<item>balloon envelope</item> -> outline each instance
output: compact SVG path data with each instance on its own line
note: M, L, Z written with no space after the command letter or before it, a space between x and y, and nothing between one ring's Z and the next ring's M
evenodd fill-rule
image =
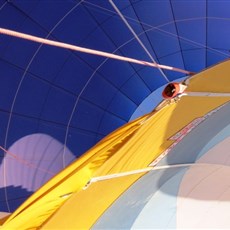
M79 157L111 132L125 124L136 114L141 115L145 112L153 110L151 96L158 101L162 100L160 94L153 94L157 89L168 83L160 71L150 67L133 64L35 43L4 35L0 35L0 96L0 126L1 130L0 141L1 150L0 167L0 212L12 212L35 191L48 180L68 165L75 158ZM211 66L229 58L229 11L230 3L226 1L160 1L113 1L117 6L155 61L160 64L168 65L198 73ZM14 30L49 39L98 50L146 61L151 61L147 54L108 1L36 1L0 1L0 27ZM190 86L191 91L217 92L228 93L229 79L224 77L227 70L220 71L217 67L214 71L216 77L206 82L195 80L203 78L194 78L194 82L201 82ZM197 97L186 103L182 100L186 106L179 110L176 121L183 128L192 121L188 120L183 123L179 117L189 116L190 108L202 108L208 102ZM169 81L185 77L184 73L162 70ZM202 110L202 116L227 101L225 97L223 99L211 98L216 104ZM151 139L153 143L160 142L158 155L163 149L163 136L159 139ZM155 156L150 155L150 158L139 167L144 168L154 160ZM79 189L92 175L85 172L87 176L79 186ZM144 144L145 139L132 147L137 149ZM222 123L216 121L222 128L228 125L223 118ZM162 125L153 128L154 132L162 131ZM210 136L210 140L217 134L206 131ZM186 171L200 168L187 166ZM228 141L227 137L222 140L224 147ZM175 162L180 158L172 155ZM126 225L131 227L134 219ZM218 141L218 151L222 148ZM172 132L167 123L168 132ZM135 226L139 226L140 218ZM103 225L98 221L98 227ZM143 157L146 153L141 150ZM182 228L187 224L181 223ZM209 149L206 154L211 154ZM133 165L132 170L137 169ZM141 211L137 209L136 214Z

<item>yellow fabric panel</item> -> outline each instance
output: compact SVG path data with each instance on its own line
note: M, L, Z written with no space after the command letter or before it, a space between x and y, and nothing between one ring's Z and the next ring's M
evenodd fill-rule
M0 225L4 223L9 217L11 214L12 213L0 212Z
M167 106L160 111L151 113L140 118L122 127L105 138L89 151L52 179L40 189L23 204L7 219L3 225L3 229L28 229L40 227L45 221L49 220L46 225L54 228L67 222L65 218L61 218L57 213L62 213L62 209L67 213L75 212L75 207L80 207L82 213L81 218L88 219L90 214L89 210L93 210L92 202L87 201L89 198L87 194L91 192L90 199L94 199L93 192L94 184L84 191L80 191L92 177L99 176L145 168L160 154L173 143L167 139L176 133L194 119L200 117L229 100L229 98L213 97L184 97L178 102ZM226 75L217 65L217 69L213 68L206 71L200 75L191 79L189 90L215 92L220 89L226 90L229 85L224 81L227 81ZM111 189L116 191L114 196L109 196L105 198L101 197L100 206L91 217L91 223L92 225L106 208L110 206L114 199L135 181L139 177L137 176L129 176L124 179L116 179L120 183L108 185L111 182L106 182L106 189ZM84 210L84 207L75 202L86 202L89 208ZM229 71L226 63L221 64L225 71ZM94 191L99 197L102 187ZM70 221L67 224L69 230L74 223ZM224 76L219 87L219 79ZM215 79L216 86L212 83ZM74 222L80 221L74 218ZM54 215L58 208L60 210ZM70 203L72 199L75 203ZM69 197L65 194L71 194ZM85 223L81 222L83 227Z
M103 164L101 168L96 172L94 176L107 175L113 173L118 173L124 171L128 171L145 167L150 163L173 142L166 140L173 135L194 119L204 115L211 110L226 102L229 99L213 98L192 98L188 97L183 99L179 102L169 106L153 116L148 118L130 140L123 145L120 149L117 149L115 154ZM88 229L94 224L101 215L121 193L123 193L138 177L136 176L128 177L117 179L113 179L93 184L88 188L75 195L60 208L49 220L44 227L51 229L55 229L58 225L68 229L72 227ZM67 219L60 219L64 214L68 216ZM71 214L74 209L74 213L79 213L79 215ZM178 114L183 114L183 116L178 116Z
M29 205L24 205L25 209L20 208L20 212L14 213L7 219L3 225L3 229L29 229L38 227L61 205L65 202L67 198L63 195L71 193L75 190L82 188L85 185L84 180L89 180L88 171L86 167L82 170L78 171L78 173L74 174L70 177L64 181L58 186L57 186L49 192L46 192L45 194L29 203Z
M114 178L109 180L101 181L93 183L85 190L80 191L80 192L73 195L52 217L48 222L43 225L41 229L90 229L92 225L105 210L135 181L143 174L137 174L118 178Z
M167 137L165 133L168 127L168 123L169 119L175 108L175 104L170 105L160 111L149 116L149 118L142 123L142 125L136 133L132 137L127 143L118 149L116 149L116 153L101 166L100 169L95 172L94 176L98 176L116 173L129 171L131 170L144 168L164 150L164 148L169 146L172 142L165 143ZM161 144L165 142L164 146Z
M167 141L167 138L173 135L195 118L205 115L209 111L214 109L227 101L227 99L211 98L191 98L183 98L176 106L172 105L160 113L146 121L148 124L147 128L141 128L125 146L127 147L129 151L123 152L125 148L119 149L113 157L112 157L102 166L103 170L99 169L96 175L104 175L121 171L127 171L143 167L143 160L145 163L145 167L154 160L159 153L169 146L172 142ZM44 226L44 229L54 229L60 226L64 229L68 229L72 228L77 229L89 229L121 194L141 176L139 175L133 175L120 178L112 179L94 183L88 188L79 192L69 199L48 221ZM133 148L132 147L135 142L136 138L140 138L139 140L143 146L139 149L138 145ZM167 116L170 122L170 128L161 124ZM164 136L160 130L160 129L167 128ZM155 130L156 125L160 125L159 129ZM139 150L144 148L146 148L144 153ZM168 113L171 109L173 110L173 114ZM121 157L116 158L117 154L121 154ZM179 119L178 114L184 114ZM152 122L153 124L152 128L150 127ZM162 138L164 139L163 144L162 143ZM158 139L160 143L156 143ZM155 148L155 152L151 151ZM141 132L140 136L137 134ZM152 144L154 147L150 148ZM151 136L148 135L152 132ZM125 158L128 161L124 161ZM135 147L138 148L136 151Z
M229 78L230 72L230 60L223 62L213 67L208 69L205 71L198 74L191 78L187 91L198 92L215 92L230 93L230 89L229 86L230 82Z
M196 118L205 115L209 111L221 105L230 99L226 98L190 97L183 97L178 103L171 105L149 118L139 129L133 136L126 145L124 145L109 159L95 172L94 176L99 176L137 169L146 167L173 142L166 140Z
M35 194L36 199L30 199L15 213L7 220L3 226L7 229L26 229L38 227L52 215L66 200L62 196L69 193L75 193L80 190L92 176L97 176L133 170L146 167L173 142L166 140L173 135L194 119L204 115L209 111L224 103L229 99L219 98L198 98L184 97L177 103L172 104L163 109L155 114L150 114L143 119L138 120L120 129L108 137L108 141L105 139L87 154L71 165L47 184L38 192L43 195L39 196ZM104 205L101 208L101 212L95 212L92 224L111 203L107 198L103 201ZM61 224L66 219L55 218L56 214L49 219L53 223ZM127 182L123 186L120 182L118 186L127 187L134 181ZM88 199L87 195L82 195L81 199ZM69 229L75 223L69 222ZM71 213L73 207L69 206ZM47 191L47 186L51 189ZM88 214L84 218L88 219ZM50 183L53 187L50 188Z
M53 178L33 195L24 203L7 219L3 225L6 229L17 229L19 228L24 229L28 229L32 227L38 227L64 202L63 195L72 193L78 191L84 187L86 183L90 180L92 173L106 161L115 151L118 146L127 141L138 128L141 121L146 119L146 115L121 128L116 131L103 140L98 144L90 151L77 160L64 170ZM29 219L33 222L28 222Z

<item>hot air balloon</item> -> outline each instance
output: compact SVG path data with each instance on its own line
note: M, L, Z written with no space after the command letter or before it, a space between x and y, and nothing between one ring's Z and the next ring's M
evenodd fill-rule
M229 85L229 41L228 37L229 11L230 2L206 1L81 1L2 1L0 6L1 92L0 114L1 118L0 206L1 210L0 229L91 229L114 228L119 229L142 228L229 228L229 185L228 178L229 152ZM176 89L177 83L187 87L164 99L164 92Z

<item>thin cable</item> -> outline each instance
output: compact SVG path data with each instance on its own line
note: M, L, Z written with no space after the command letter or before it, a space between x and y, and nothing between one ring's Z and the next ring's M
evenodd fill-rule
M43 172L47 173L51 175L55 175L55 173L40 167L39 167L32 163L26 160L21 159L21 158L9 151L4 148L5 147L0 146L0 149L5 153L10 156L14 159L22 164L31 168L34 168Z
M7 182L6 177L6 172L5 174L6 170L6 165L4 160L3 162L3 179L4 189L4 193L7 209L9 213L10 211L10 206L8 201L8 197L6 185ZM2 10L8 3L7 1L1 6L0 10ZM6 154L4 151L4 156L5 158L5 154Z
M1 11L5 6L8 2L7 1L1 6L0 11Z
M34 59L40 50L43 45L43 42L38 42L41 43L29 62L23 74L16 91L12 104L10 109L10 113L8 121L7 126L5 137L5 141L4 146L6 150L7 141L12 115L12 111L13 111L16 100L18 94L25 77L27 72L31 65ZM48 34L46 37L47 38L66 17L67 16L77 7L80 5L83 0L77 4L66 13L59 21ZM8 210L10 213L10 208L8 202L6 186L5 188L5 196ZM6 169L4 164L4 185L6 185L6 178L5 173ZM14 36L20 38L21 35L23 35L22 33L14 32L19 36ZM15 31L6 30L5 32L10 33ZM32 37L34 36L32 36L28 35L26 36ZM27 35L26 34L24 34L25 36ZM27 39L30 40L32 39ZM1 31L1 27L0 29ZM10 35L9 33L8 35ZM13 36L12 34L11 36ZM45 38L44 40L46 40Z
M135 32L129 24L127 20L125 18L121 12L116 6L112 0L109 0L110 3L117 13L128 28L134 36L135 38L147 54L150 58L154 64L157 64L155 60L149 52L148 50L139 38ZM162 69L158 67L158 69L166 81L169 82L169 80L162 70Z
M65 136L64 146L68 146L67 145L68 134L70 126L73 116L78 104L80 98L86 88L94 76L98 71L109 59L108 57L103 61L102 61L100 65L96 68L89 78L84 87L79 94L80 95L78 95L73 108L69 119L68 122L66 131ZM112 53L114 53L116 52L121 48L133 40L135 38L131 38L131 39L127 41L120 46L115 49ZM64 148L63 161L64 162L66 151ZM96 133L98 133L97 131Z
M183 40L189 44L194 44L194 45L199 47L206 48L209 50L213 51L214 53L218 53L223 55L227 57L229 57L229 55L214 48L209 47L197 42L195 42L187 38L180 36L177 35L162 29L159 28L162 27L163 27L171 24L175 22L183 22L188 21L205 19L207 17L192 18L177 20L168 22L154 27L151 25L146 23L127 16L124 17L134 22L135 23L140 23L144 25L149 27L149 29L144 32L153 30L156 30L165 34L167 34L173 37L179 38L182 40ZM113 11L106 8L92 3L87 1L84 1L84 3L99 9L113 14L114 13ZM210 17L207 18L209 19L228 20L230 20L229 18ZM143 31L142 33L139 34L139 36L144 33Z
M23 33L18 32L11 30L0 28L0 34L4 34L10 36L17 37L23 39L28 40L39 43L53 46L68 49L75 51L91 54L106 57L113 59L134 63L151 67L169 70L179 72L190 75L193 75L194 73L190 71L185 70L178 68L165 65L161 65L156 63L153 63L135 59L122 56L113 54L106 52L90 49L73 45L61 42L59 42L52 40L46 39L39 37Z
M70 116L68 122L65 134L64 144L63 159L63 168L67 167L66 166L65 161L66 150L67 146L67 142L69 131L70 125L75 111L78 103L80 99L80 97L90 82L94 75L93 73L88 80L77 97L76 101L75 102Z
M143 173L147 173L151 171L156 171L160 170L176 168L193 167L199 167L212 166L217 167L217 166L222 167L230 167L227 165L216 164L208 163L203 163L195 162L193 163L187 163L175 164L169 165L171 164L165 165L152 167L148 167L140 169L129 171L116 173L112 174L104 175L96 177L93 177L86 186L87 187L92 183L113 179L132 175ZM216 169L218 170L220 168Z
M199 97L230 97L230 93L226 93L210 92L186 92L185 90L184 96Z

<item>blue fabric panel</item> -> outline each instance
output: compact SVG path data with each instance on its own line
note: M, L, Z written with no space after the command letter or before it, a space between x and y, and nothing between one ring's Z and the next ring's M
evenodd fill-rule
M122 86L121 91L123 91L125 95L126 94L128 98L132 98L132 99L137 105L141 103L150 93L150 91L147 87L146 85L138 75L134 75Z
M29 42L23 39L15 38L11 38L11 39L8 44L4 49L4 53L3 57L10 62L11 62L18 66L23 68L27 68L36 51L40 45L40 44L29 41ZM30 33L39 36L43 37L44 35L44 31L40 29L40 27L36 24L30 21L26 20L26 21L22 20L23 24L18 28L16 30L21 32ZM26 28L28 29L24 29L24 27ZM34 28L32 29L29 28Z
M183 55L185 62L186 69L190 71L197 72L198 72L205 68L206 54L205 49L195 49L191 50L187 50L183 51ZM194 57L194 61L188 61L191 56L193 56Z
M81 60L72 56L75 54L71 54L63 65L58 74L56 77L55 82L54 84L58 86L67 90L67 91L71 92L76 95L80 93L90 77L93 73L93 70L85 63Z
M6 137L7 139L7 144L6 148L8 148L9 147L19 139L23 137L37 132L38 124L38 120L33 118L30 118L22 116L15 115L13 114L10 121L9 126L8 136Z
M190 21L182 21L177 23L177 27L180 34L180 38L182 50L192 49L197 48L203 48L206 44L206 35L205 37L206 29L206 20L202 18L203 19L198 18ZM189 31L188 29L189 27Z
M44 45L39 51L34 58L29 70L34 74L47 80L51 81L56 78L56 77L59 73L61 70L63 65L69 56L70 54L69 52L63 49L59 49L55 47L47 46Z
M109 52L113 52L118 48L114 45L113 41L113 39L112 37L107 35L100 26L99 24L97 28L98 29L93 30L91 34L90 34L81 42L80 46L87 47L85 48L95 49L100 51Z
M0 71L1 75L0 94L1 98L5 98L1 100L0 101L0 108L6 110L10 110L16 92L23 73L21 72L23 71L12 65L4 61L0 60Z
M69 1L55 1L55 7L53 6L53 2L51 1L35 1L33 0L34 3L32 9L26 9L26 8L28 4L29 3L33 1L17 1L13 4L19 5L18 6L22 5L22 7L26 12L33 20L38 22L41 26L49 31L54 27L56 26L58 22L62 20L65 16L77 3L74 4L73 2Z
M94 146L98 140L97 138L97 134L90 132L83 131L70 128L67 141L67 145L69 149L73 152L76 157L78 157L80 156L84 153L90 148Z
M182 54L181 56L181 52L177 52L168 56L161 58L161 63L163 63L170 66L187 70L189 70L187 66L185 64L185 59L184 61ZM164 71L169 80L173 81L173 79L176 79L181 77L185 75L184 74L176 71L172 71L166 70ZM173 60L173 63L170 61Z
M203 0L195 1L180 1L174 0L176 1L171 1L172 7L173 12L178 23L178 21L181 21L187 19L192 21L197 18L201 17L205 17L207 6L208 5L209 7L210 2L214 2L212 1L207 1Z
M41 119L49 120L54 122L58 122L64 125L68 123L74 105L75 99L73 96L62 91L54 88L51 88L43 107L43 111L41 115Z
M137 1L133 3L133 7L134 7L140 19L140 22L144 24L150 25L154 27L157 27L169 22L173 20L172 16L172 12L171 10L169 1L168 0L166 1L147 1L143 4L141 1Z
M115 95L118 90L118 89L114 87L111 83L104 79L100 76L98 75L94 75L94 76L84 91L82 96L93 103L93 104L97 105L102 108L104 108L106 109Z
M12 41L5 51L4 59L8 61L21 68L26 68L31 60L39 45L35 43L29 43L24 40L20 39L13 38Z
M156 89L160 86L166 83L166 81L160 72L157 68L149 67L142 67L138 72L144 81L148 86L149 90L150 88L152 92L153 91ZM163 72L165 72L164 70Z
M12 1L7 3L9 3L17 9L18 9L19 12L19 8L21 12L25 12L26 14L30 15L30 11L31 12L38 6L40 1L38 0L34 0L32 1ZM2 2L7 2L4 0L2 0ZM32 18L32 15L31 16Z
M99 131L100 129L101 134L108 135L106 134L110 133L119 127L125 124L127 122L114 115L110 113L106 112L105 112L100 124Z
M208 10L208 16L210 21L215 20L220 21L218 20L223 20L230 17L230 12L229 10L230 6L230 2L228 1L221 1L223 2L217 1L210 1L210 0L207 2ZM220 18L215 18L218 17ZM225 30L224 27L223 29Z
M71 126L73 126L80 129L85 130L96 132L97 130L103 115L104 111L105 110L89 102L82 100L80 100L76 108L71 124Z
M100 25L102 24L112 16L114 15L114 12L111 5L108 1L94 0L83 1L83 5L87 10L91 11L90 12L95 18Z
M77 157L81 155L82 154L96 143L96 134L91 131L84 130L78 129L77 128L70 125L68 130L67 131L67 127L60 124L51 123L51 122L40 121L37 132L40 133L44 133L58 140L60 143L65 144L66 132L68 131L67 139L66 142L67 146L73 154Z
M152 62L150 58L141 46L137 41L136 39L132 39L130 42L130 40L126 43L124 43L120 49L123 55L121 56L125 56L140 60L147 61L148 61ZM154 51L147 41L146 48L148 47L148 49L151 55L154 59L156 59L156 55L155 55ZM140 38L142 40L146 40L146 39L143 34ZM135 66L139 66L140 65L134 64L131 65Z
M211 66L219 62L223 61L227 59L227 52L221 51L221 53L217 52L215 52L209 51L207 54L207 65L210 66ZM226 56L223 54L226 53Z
M48 31L42 27L39 23L33 20L32 21L30 17L26 17L24 21L23 19L21 23L18 27L17 30L20 32L25 33L36 36L43 38L46 38L48 33ZM38 43L37 44L32 41L27 41L28 45L32 45L34 44L38 46L42 45ZM22 41L24 40L20 39L18 40L22 40ZM24 48L24 46L21 47Z
M208 25L208 46L213 48L216 49L220 49L221 51L225 49L227 48L225 47L230 47L230 39L229 39L225 39L230 36L230 32L229 29L222 29L225 28L229 28L230 26L230 21L228 20L221 19L211 20L210 18ZM216 35L218 35L218 39L216 39ZM229 49L228 50L229 52Z
M2 135L0 135L0 145L3 146L4 146L5 142L6 133L8 120L9 116L9 113L0 111L0 128ZM4 155L3 151L1 149L0 154L0 163L1 165L2 158Z
M137 106L135 103L128 98L122 94L118 92L112 101L107 110L115 115L116 115L120 118L125 120L127 118L125 117L130 117L131 115L135 110Z
M103 74L104 77L113 82L114 85L119 88L135 73L134 69L127 63L120 61L112 60L108 60L98 71Z
M131 14L132 12L132 6L131 8L132 2L128 1L122 1L116 0L112 2L114 2L114 3L117 7L118 8L119 8L122 13L126 15L125 13Z
M96 140L96 144L98 142L101 140L105 137L105 135L97 134L95 141ZM106 135L107 135L107 134Z
M90 17L88 13L84 8L83 6L79 5L76 9L66 16L64 20L57 26L53 33L54 36L59 37L57 38L61 40L60 41L72 44L79 45L88 37L91 32L97 28L97 25L94 20ZM81 21L84 20L84 23L77 23ZM58 19L61 20L61 18ZM62 32L65 31L64 33Z
M18 187L13 186L9 186L5 188L1 188L0 189L0 196L1 198L0 203L1 211L6 212L8 212L14 210L22 203L31 195L32 195L32 192L22 188L21 186L16 186ZM9 211L5 200L4 199L5 190L6 188L7 194L11 195L13 197L9 197L8 202L10 209Z
M3 4L0 16L0 26L4 28L10 29L14 29L16 30L21 23L25 20L27 16L24 14L23 14L18 10L14 7L11 6L11 4ZM8 20L10 19L8 18L11 14L11 17L13 14L12 20Z
M30 75L26 75L18 93L16 99L14 109L13 111L20 114L26 114L26 116L31 116L35 117L42 112L45 100L49 90L49 85L46 84L34 78Z
M112 37L114 42L117 47L119 47L124 44L128 40L132 38L132 34L131 33L127 28L123 21L117 16L115 15L104 22L101 26L106 32L107 33Z
M7 147L11 146L21 138L34 133L43 133L55 138L62 143L66 141L67 147L73 151L75 156L79 156L103 137L128 121L138 106L155 90L164 85L166 81L158 69L127 63L98 56L42 45L0 34L0 127L1 131L0 140L2 146L7 139ZM230 1L213 1L209 0L191 1L150 1L146 0L128 1L113 0L153 57L159 63L197 72L217 63L229 57ZM94 0L80 1L34 1L0 0L0 27L15 30L50 39L147 61L151 60L108 1ZM163 70L170 82L186 74ZM6 130L10 116L10 110L15 96L16 98L8 134ZM4 195L0 188L0 212L4 204ZM15 188L15 200L20 198L16 195L21 193ZM19 89L20 80L25 76ZM76 110L72 111L76 102ZM13 194L13 190L9 189L9 193ZM26 198L28 193L24 190ZM73 111L73 119L70 119Z
M36 132L39 133L43 133L48 135L54 138L60 142L60 143L64 144L65 136L67 127L64 125L53 122L46 121L44 120L40 120L37 126ZM73 150L72 152L74 153Z
M174 23L167 25L163 26L159 29L161 30L156 29L150 30L148 32L149 37L154 48L159 58L160 58L172 53L178 52L180 49L179 43L177 39L175 39L175 36L177 36L175 25Z

